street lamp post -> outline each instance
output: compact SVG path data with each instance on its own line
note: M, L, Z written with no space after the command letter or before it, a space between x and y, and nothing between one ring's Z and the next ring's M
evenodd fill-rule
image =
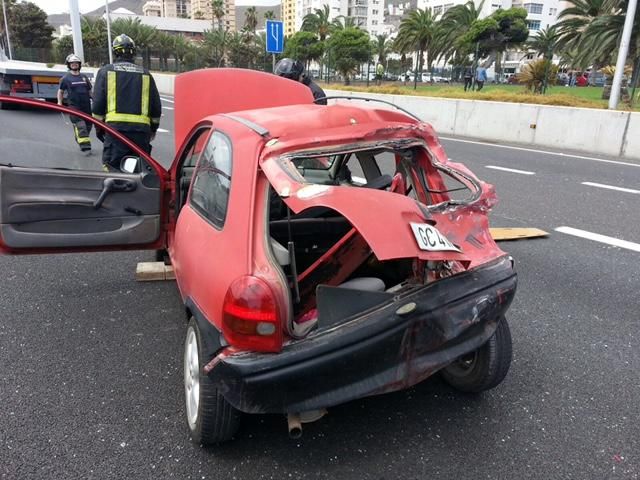
M9 56L9 59L12 60L12 52L10 40L10 35L9 33L7 17L5 5L5 0L2 0L2 5L4 22L4 26L6 35L8 52Z
M108 43L109 63L112 64L113 62L112 43L111 30L110 17L108 1L110 0L105 0L105 5L106 19L107 27Z
M69 0L70 16L73 38L74 53L80 57L84 63L84 55L82 37L80 19L78 3L78 0Z
M608 106L609 109L616 109L619 100L622 77L624 74L624 68L628 54L630 39L632 32L636 9L637 4L637 0L629 0L621 41L616 64L611 93Z

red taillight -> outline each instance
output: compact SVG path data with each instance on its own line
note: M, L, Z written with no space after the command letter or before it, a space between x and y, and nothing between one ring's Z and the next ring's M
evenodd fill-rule
M256 277L250 276L243 276L233 281L226 294L223 306L223 333L226 340L233 346L243 349L266 352L278 352L282 349L283 335L276 303L273 293L266 282Z

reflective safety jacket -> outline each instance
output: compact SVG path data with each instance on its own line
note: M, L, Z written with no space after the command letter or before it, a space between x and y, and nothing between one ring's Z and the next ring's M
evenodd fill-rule
M154 79L148 71L133 63L127 62L118 62L106 65L98 71L95 81L92 113L94 117L104 121L118 130L125 131L147 131L155 132L159 126L161 114L161 100Z

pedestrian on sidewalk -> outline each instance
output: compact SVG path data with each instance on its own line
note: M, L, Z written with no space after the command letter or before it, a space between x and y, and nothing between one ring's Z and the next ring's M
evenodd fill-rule
M463 76L464 80L464 89L465 93L468 89L472 91L473 75L473 69L471 66L467 66L464 70Z
M483 88L485 81L487 81L487 76L486 69L483 67L477 67L476 72L475 79L476 77L476 90L479 91Z

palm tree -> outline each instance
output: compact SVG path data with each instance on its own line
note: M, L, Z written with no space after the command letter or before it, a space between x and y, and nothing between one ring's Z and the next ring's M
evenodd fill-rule
M551 60L555 51L557 50L559 38L560 36L555 26L551 26L536 32L535 36L530 38L524 45L526 49L535 51L538 57L541 56L546 59Z
M168 63L168 59L173 52L173 48L174 40L173 36L165 32L160 31L156 36L153 42L152 48L158 53L160 64L160 69L164 71L169 70Z
M172 49L176 64L176 68L178 72L182 72L182 68L186 56L190 51L192 46L191 42L181 35L174 35L173 38L173 44Z
M214 67L220 67L224 66L225 57L227 53L228 39L228 34L227 30L218 29L211 31L205 31L202 45L209 64Z
M216 19L216 24L214 24L214 28L217 23L217 28L221 30L223 26L223 19L226 14L224 6L224 0L212 0L211 5L213 18Z
M396 46L401 53L413 52L418 51L418 63L414 79L414 89L417 89L417 81L418 75L422 70L424 62L424 53L427 53L429 64L433 62L432 50L438 27L436 16L432 14L431 8L419 9L410 12L409 16L404 18L401 23L398 34L395 41Z
M360 28L353 17L346 17L341 15L335 18L331 24L331 31L338 30L342 30L350 28Z
M377 57L378 63L384 64L386 60L387 55L391 52L392 41L388 39L388 34L379 34L373 39L372 44L374 53Z
M245 12L245 28L249 31L254 33L257 27L258 21L256 7L251 5Z
M436 39L436 43L440 46L441 56L446 62L455 57L461 61L469 56L468 46L463 44L460 40L470 29L473 22L479 19L482 8L485 0L482 0L477 6L472 0L463 5L456 5L445 12L439 23L439 32Z
M130 19L119 18L112 23L111 27L114 37L120 34L126 34L132 38L136 44L138 52L142 55L145 68L150 68L150 49L158 32L155 27L152 27L142 24L139 18Z
M586 31L589 26L599 17L613 11L620 0L567 0L570 6L562 11L558 17L559 22L555 25L559 35L558 44L563 50L575 52L572 56L574 62L574 66L579 66L586 67L595 58L594 52L589 51L592 45L594 39L589 36ZM609 51L613 52L616 48Z
M264 19L267 20L274 20L275 18L275 14L273 10L269 10L264 13Z
M303 19L301 30L308 31L316 34L321 41L324 41L330 33L332 24L329 18L330 16L330 6L325 4L321 9L316 9L314 13L307 14Z

